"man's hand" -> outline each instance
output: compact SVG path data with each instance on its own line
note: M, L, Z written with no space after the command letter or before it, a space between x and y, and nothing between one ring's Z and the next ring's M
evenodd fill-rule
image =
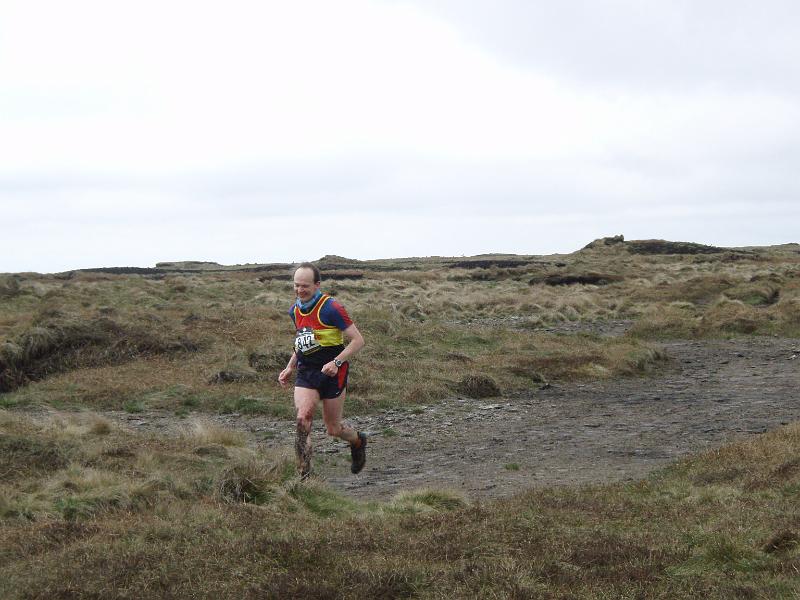
M285 388L288 384L292 373L294 369L288 366L283 370L279 373L278 381L281 386Z
M339 369L333 361L327 363L321 368L321 372L326 375L331 377L337 374Z

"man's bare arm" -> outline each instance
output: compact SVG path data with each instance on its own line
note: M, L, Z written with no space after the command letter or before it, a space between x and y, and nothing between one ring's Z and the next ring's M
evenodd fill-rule
M297 364L297 357L295 352L293 351L289 362L279 375L278 380L282 387L286 387L289 381L289 379Z
M344 336L349 340L347 345L339 354L336 358L343 362L347 361L361 350L366 345L363 337L355 324L352 324L343 331ZM332 360L323 366L321 370L325 375L333 376L338 372L338 368Z

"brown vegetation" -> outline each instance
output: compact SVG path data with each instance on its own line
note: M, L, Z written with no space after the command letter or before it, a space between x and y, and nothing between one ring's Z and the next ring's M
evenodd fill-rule
M158 265L157 273L73 272L56 276L27 273L0 279L0 505L0 597L105 597L247 598L313 596L413 597L668 598L797 597L800 566L798 496L800 489L800 431L796 425L686 460L639 482L607 486L529 490L500 501L477 505L449 490L407 490L388 502L361 503L335 494L319 480L299 485L288 457L267 453L251 436L216 425L202 416L217 412L291 414L291 399L274 381L291 348L288 265L247 265L239 268L179 263ZM348 414L429 403L458 394L476 397L530 393L551 381L645 376L669 360L657 342L667 337L698 339L747 335L800 336L800 256L794 247L725 249L670 242L626 242L620 237L600 241L572 254L552 257L489 256L371 261L323 257L323 272L342 274L324 285L347 306L369 344L353 363ZM95 411L173 411L181 426L161 435L131 431ZM631 323L625 336L604 335L604 324Z
M546 257L483 256L466 259L405 259L393 261L355 261L329 255L324 261L331 272L361 277L331 280L324 286L344 302L369 340L351 380L356 410L372 410L394 402L426 401L452 394L464 376L491 377L503 392L521 391L539 382L576 377L605 377L646 372L664 359L651 342L666 337L706 337L748 334L793 335L800 332L800 256L789 247L747 250L742 260L728 261L729 252L638 255L636 243L614 238L569 255ZM5 286L14 292L2 298L0 373L3 389L24 388L1 399L4 405L23 405L49 397L72 405L166 407L182 410L289 410L274 377L287 360L292 338L286 310L291 297L287 265L249 265L238 268L201 265L186 273L187 263L159 266L159 276L74 272L69 279L39 275L7 276ZM606 321L633 321L628 338L604 339L559 335L559 330L584 331Z
M643 481L612 486L531 490L491 504L472 505L453 491L426 489L404 491L387 503L361 503L338 496L316 481L298 485L287 457L266 455L245 443L238 434L199 423L178 437L154 437L97 425L95 416L54 414L33 418L0 411L0 434L27 437L40 446L16 462L30 468L0 478L0 593L4 598L81 596L112 597L148 596L185 598L321 597L543 597L547 598L696 597L723 599L743 596L789 598L800 592L796 575L800 557L797 541L800 433L797 425L685 460Z

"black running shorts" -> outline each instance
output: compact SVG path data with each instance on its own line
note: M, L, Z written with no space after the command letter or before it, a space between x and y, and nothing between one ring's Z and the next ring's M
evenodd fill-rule
M331 399L339 397L346 388L349 368L349 363L345 362L339 369L337 375L333 376L329 376L324 374L318 369L302 366L298 368L295 386L298 387L314 389L318 391L322 400Z

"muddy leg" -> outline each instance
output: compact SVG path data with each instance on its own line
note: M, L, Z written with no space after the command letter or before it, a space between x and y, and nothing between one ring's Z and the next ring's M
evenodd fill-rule
M312 452L311 431L314 412L319 400L319 393L315 390L307 388L296 387L294 393L295 406L297 411L297 424L295 444L295 450L297 461L297 466L301 479L305 479L310 475Z
M298 420L297 427L295 445L295 451L297 459L297 468L302 481L310 475L311 469L312 448L310 431L305 428L303 423Z

